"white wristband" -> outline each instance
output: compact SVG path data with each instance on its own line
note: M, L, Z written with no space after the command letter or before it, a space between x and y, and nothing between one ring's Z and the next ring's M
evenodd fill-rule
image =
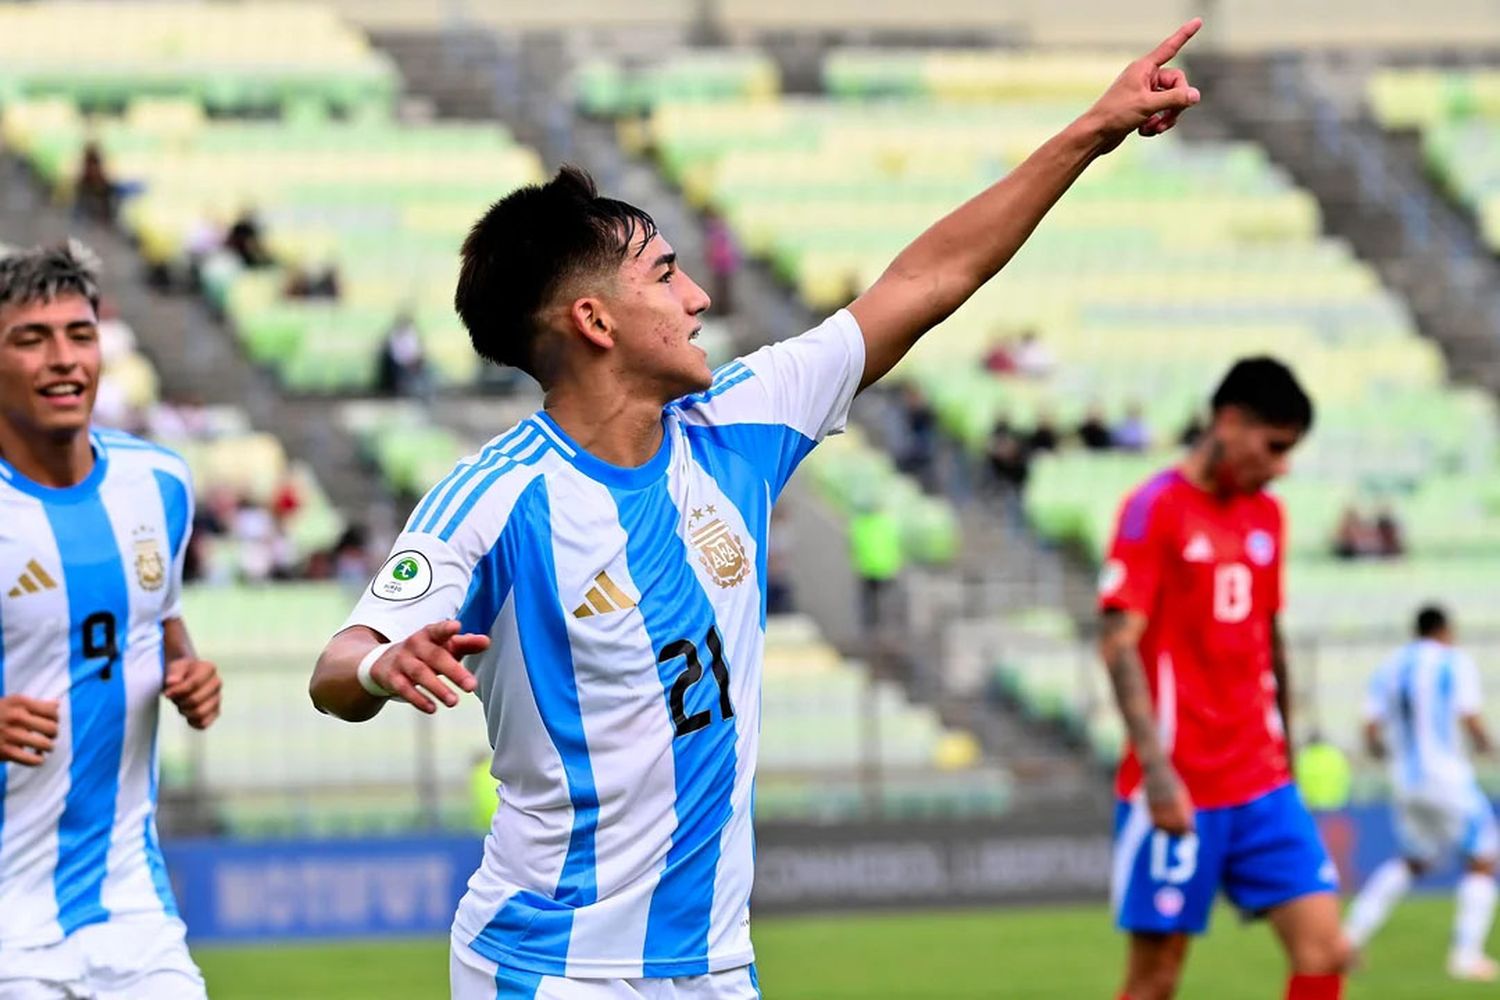
M394 693L384 688L374 680L371 674L375 662L388 650L397 644L392 641L374 646L364 657L359 664L357 670L357 679L364 690L373 696L387 699L393 697Z

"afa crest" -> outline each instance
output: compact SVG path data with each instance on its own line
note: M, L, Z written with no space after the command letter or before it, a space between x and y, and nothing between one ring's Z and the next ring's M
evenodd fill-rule
M166 565L159 545L154 535L143 537L144 529L137 529L134 543L135 557L134 565L139 585L146 591L156 591L164 585L166 577Z
M735 587L749 575L749 561L742 541L721 518L716 517L716 506L709 506L693 509L690 519L691 542L697 553L700 564L715 583L722 588Z

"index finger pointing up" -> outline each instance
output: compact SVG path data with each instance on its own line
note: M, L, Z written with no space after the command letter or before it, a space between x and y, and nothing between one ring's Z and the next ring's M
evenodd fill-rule
M1148 57L1157 67L1162 66L1176 56L1183 47L1198 31L1202 26L1203 22L1202 18L1194 18L1182 26L1153 50Z

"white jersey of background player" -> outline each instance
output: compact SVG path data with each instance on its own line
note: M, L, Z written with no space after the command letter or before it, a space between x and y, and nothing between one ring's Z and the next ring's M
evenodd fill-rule
M1490 802L1479 786L1461 741L1466 731L1478 752L1487 753L1492 745L1481 720L1482 700L1478 672L1471 658L1453 646L1453 631L1443 610L1431 606L1418 613L1415 639L1382 664L1370 680L1365 738L1373 755L1388 758L1401 858L1390 859L1374 872L1351 907L1347 931L1356 948L1364 946L1414 880L1434 864L1458 852L1467 867L1458 888L1454 939L1447 966L1454 978L1490 981L1500 976L1500 967L1483 952L1496 903L1495 865L1500 852L1500 834Z
M101 362L96 321L97 279L81 248L30 250L0 258L0 573L0 741L0 1000L185 1000L204 997L204 983L188 952L157 839L156 819L158 700L165 694L196 729L206 727L219 713L219 680L213 665L196 657L179 611L181 572L193 511L190 479L181 458L127 434L89 429Z
M920 235L864 294L813 333L757 352L714 375L693 340L709 302L644 211L598 195L588 177L572 170L501 200L474 226L463 248L456 304L479 354L533 375L545 389L545 407L428 495L346 628L327 645L310 688L317 707L349 720L369 718L392 694L427 712L458 701L452 686L482 692L504 800L487 840L485 861L455 919L450 968L453 996L536 998L744 998L758 995L749 943L751 825L768 510L785 479L818 438L840 426L853 393L883 376L917 341L1000 269L1084 167L1136 131L1158 135L1199 98L1181 71L1161 68L1199 27L1196 20L1128 68L1094 106L1017 169ZM478 679L457 660L472 653Z

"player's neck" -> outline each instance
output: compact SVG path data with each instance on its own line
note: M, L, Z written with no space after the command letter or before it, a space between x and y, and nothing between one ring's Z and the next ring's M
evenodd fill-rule
M596 459L618 467L633 468L646 464L660 449L662 438L662 406L657 402L635 398L617 388L613 391L595 391L555 387L547 392L544 403L545 411L570 439Z
M92 471L95 460L88 432L83 430L64 436L26 433L0 420L0 455L23 477L41 485L52 488L67 488L82 482Z
M1228 485L1218 471L1221 459L1217 445L1209 439L1201 442L1190 450L1179 467L1180 474L1192 485L1221 499L1228 499L1233 493L1233 487Z

